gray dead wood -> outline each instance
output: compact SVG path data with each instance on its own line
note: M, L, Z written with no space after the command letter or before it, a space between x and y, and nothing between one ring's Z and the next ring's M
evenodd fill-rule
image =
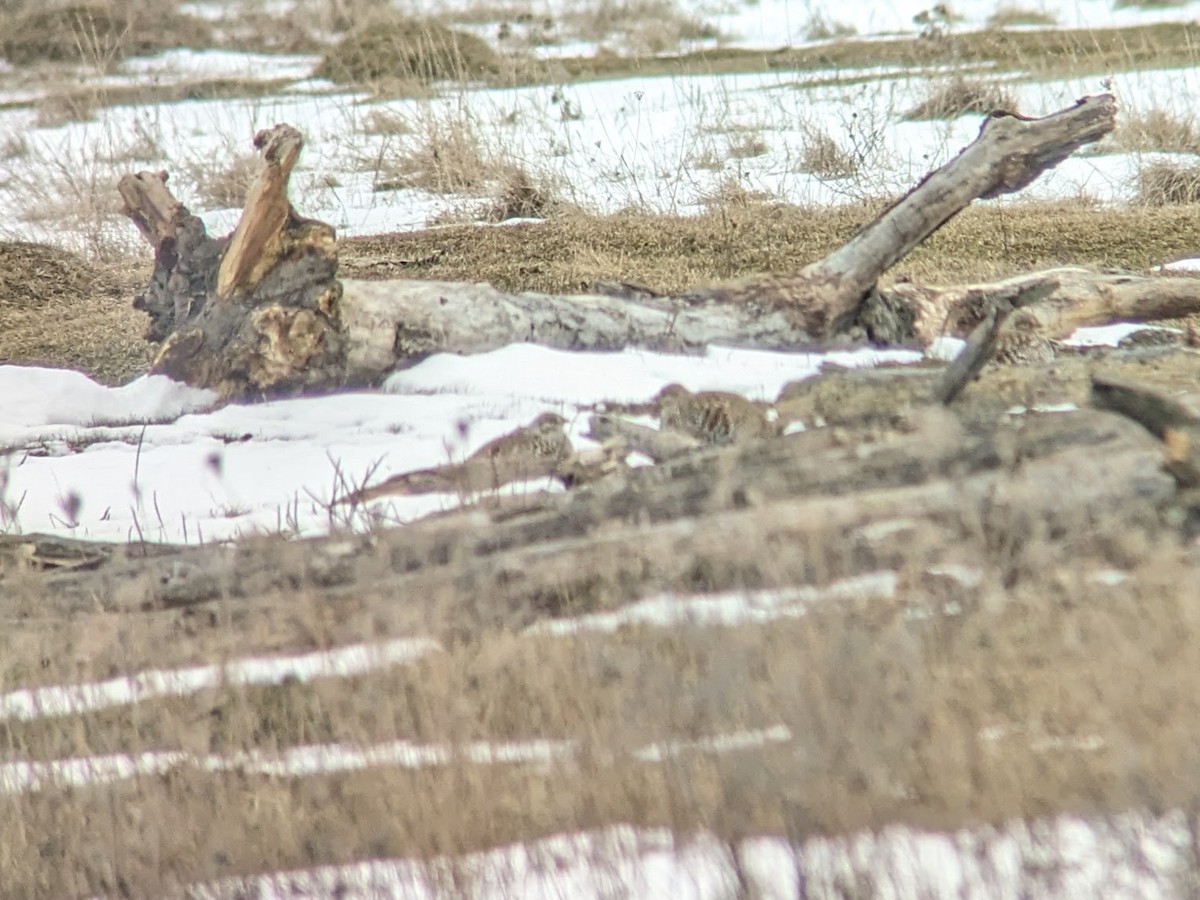
M809 347L826 342L858 315L875 322L864 329L873 339L897 342L955 332L952 305L1010 288L983 286L956 301L950 288L914 294L873 291L878 276L974 199L1019 190L1038 174L1112 129L1116 106L1109 94L1080 100L1074 107L1034 121L995 113L984 122L979 138L950 163L933 173L842 248L796 274L742 280L669 298L628 284L579 297L503 293L485 285L421 282L339 282L333 228L298 216L287 199L287 182L303 142L298 132L283 124L255 136L264 161L236 230L228 242L213 240L166 188L165 175L130 175L120 184L126 211L157 254L154 276L137 303L152 315L148 338L163 342L153 370L235 398L376 383L389 372L436 352L476 353L524 340L563 349L612 350L633 346L688 352L716 343L770 349ZM960 317L967 332L979 321L975 307Z
M1049 287L1047 295L1034 303L1022 302L1017 317L1025 330L1051 338L1067 337L1079 327L1123 321L1138 322L1184 317L1200 312L1200 277L1102 273L1083 268L1071 267L1026 274L992 283L938 287L908 283L892 285L881 293L913 312L913 337L926 346L940 335L966 337L983 319L991 303L1021 296L1031 288Z
M786 350L811 343L808 334L784 312L713 300L689 302L666 298L647 298L640 303L605 295L562 296L528 292L511 295L486 284L421 281L360 281L347 279L343 283L342 317L348 338L347 375L352 382L369 384L399 365L409 364L437 352L478 353L525 341L559 349L590 351L614 351L630 346L677 352L697 352L711 344Z
M202 310L216 283L217 270L226 242L209 237L202 222L177 201L166 186L167 172L143 173L123 177L117 185L126 213L155 252L155 266L148 285L134 298L134 307L147 313L150 319L145 339L157 343L164 341L180 323L188 322Z
M759 308L785 305L809 334L818 339L840 331L852 320L882 274L973 201L1020 191L1046 170L1053 168L1082 146L1100 139L1114 129L1118 104L1110 93L1079 100L1075 106L1036 120L995 112L983 122L978 139L951 161L934 172L837 251L794 274L744 279L688 295L701 298L719 297L732 302L749 303Z
M511 294L488 285L451 282L345 280L342 313L348 344L347 381L358 384L372 384L392 369L440 352L479 353L523 341L565 350L616 350L630 346L677 352L697 352L711 344L763 349L793 349L818 346L785 307L726 302L714 294L688 301L651 296L635 300L605 295L558 296L531 292ZM907 312L904 323L885 334L874 330L872 336L887 343L927 345L941 335L967 338L997 303L1020 309L1009 324L1048 338L1065 337L1081 326L1179 317L1200 311L1200 279L1187 277L1115 275L1074 268L1033 273L997 282L945 287L899 284L880 290L876 296Z
M522 508L480 506L392 531L291 542L247 542L236 547L157 549L143 560L124 550L97 561L94 572L63 571L42 575L63 610L150 610L240 598L249 603L276 592L292 597L299 588L360 601L367 591L413 603L450 594L473 606L478 622L527 621L585 598L601 607L665 589L712 589L808 583L932 560L970 535L986 541L989 529L1010 529L1023 536L1042 528L1062 533L1106 515L1119 527L1156 527L1158 507L1173 494L1172 480L1160 471L1160 450L1143 428L1121 417L1095 410L1033 419L1019 427L1005 422L989 433L956 428L952 414L933 406L911 433L873 433L826 429L729 447L705 448L652 467L625 472L569 492L528 498ZM1075 528L1079 541L1092 541L1093 531Z

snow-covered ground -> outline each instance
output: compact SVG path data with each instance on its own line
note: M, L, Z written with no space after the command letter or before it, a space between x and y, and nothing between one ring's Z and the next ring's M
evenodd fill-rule
M894 195L959 151L978 131L979 115L948 121L904 121L902 116L930 93L930 85L974 68L840 70L639 77L504 89L446 86L431 98L380 101L305 77L319 61L313 57L177 50L153 58L128 60L113 74L87 79L98 87L212 77L298 79L276 96L98 107L92 120L39 127L36 108L18 105L39 91L25 83L8 93L0 86L0 140L8 173L0 182L0 221L11 235L95 251L95 216L107 216L100 240L137 246L132 229L115 212L110 189L120 175L142 168L168 168L176 191L218 234L230 231L238 212L219 203L204 185L251 152L250 139L259 128L286 121L305 133L308 146L292 181L302 212L333 223L345 235L372 234L424 226L444 213L468 214L475 198L404 188L377 190L398 163L451 131L472 136L489 159L519 165L566 200L598 213L627 208L692 213L732 184L793 204L827 204ZM854 25L862 35L919 30L911 19L929 4L760 2L695 5L739 46L782 46L815 16ZM1022 198L1085 198L1109 202L1133 197L1140 168L1160 155L1117 152L1073 157L1020 194ZM1197 69L1148 69L1114 72L1115 89L1130 114L1156 109L1194 120L1200 85ZM1035 4L1063 24L1102 27L1164 19L1187 21L1200 12L1200 2L1148 10L1096 0ZM1103 89L1100 76L1038 81L1008 72L990 78L1007 84L1023 114L1043 115ZM821 134L858 161L858 173L842 178L803 171L804 151ZM980 26L1000 6L989 0L953 4L959 30ZM396 130L378 128L381 115L406 124ZM72 225L62 208L87 212Z
M568 419L568 432L576 449L595 445L585 437L589 411L607 402L645 402L666 384L680 383L695 390L717 388L738 391L756 400L773 400L784 383L816 375L823 360L851 366L920 360L918 352L864 350L816 355L711 348L705 356L676 356L640 351L578 354L522 344L471 357L439 355L389 378L383 390L214 408L213 396L151 375L119 388L105 388L74 372L0 365L0 447L12 448L0 461L4 530L63 534L98 540L215 541L253 533L318 534L347 521L328 504L371 475L372 482L403 472L462 459L485 442L531 421L541 412L556 411ZM378 501L388 520L402 522L461 503L458 495L432 494ZM547 480L511 486L513 492L553 488Z
M1166 898L1186 895L1189 875L1194 872L1193 833L1183 812L1161 815L1127 814L1108 821L1073 816L942 833L895 825L879 833L832 839L811 839L798 846L779 838L757 837L730 844L708 833L684 838L664 829L636 829L626 826L559 836L462 857L428 860L381 860L192 886L187 896L209 898L250 895L261 899L306 896L354 898L434 898L449 890L466 896L540 898L720 898L740 895L785 900L789 898L860 896L895 900L976 897L980 898L1117 897Z
M474 199L410 189L376 191L388 168L446 129L467 129L489 153L550 181L562 197L598 213L629 207L688 214L732 182L791 203L827 204L897 193L975 138L979 116L926 123L901 119L947 71L866 70L627 78L511 89L449 88L433 98L381 101L308 78L317 58L181 50L124 63L96 87L216 77L296 80L271 97L100 107L91 121L42 126L29 101L45 96L46 86L0 87L0 236L95 251L94 215L109 215L104 239L138 246L132 226L111 211L114 179L134 169L168 168L172 186L218 234L231 229L238 211L212 207L202 181L249 151L253 132L282 120L300 128L309 143L292 183L299 210L354 236L415 228ZM522 344L475 357L437 356L392 377L381 391L222 407L212 395L150 376L120 388L104 388L75 373L0 365L0 533L45 532L97 540L215 541L261 531L311 535L348 523L328 503L350 486L456 458L549 410L564 414L575 447L584 448L587 414L604 403L645 401L666 383L737 391L755 400L773 399L786 381L813 376L824 359L848 366L917 361L915 353L782 354L712 348L702 357L675 357L643 352L573 355ZM936 834L901 828L797 847L779 839L747 839L737 855L748 893L768 897L812 896L857 882L884 896L1171 896L1190 861L1191 834L1182 815L1130 816L1112 823L1074 818ZM477 896L724 896L738 889L730 848L707 835L683 842L664 832L613 828L424 865L398 859L194 887L193 896L437 896L437 870L460 868ZM152 671L86 684L3 690L0 719L35 719L190 694L215 686L344 676L438 652L434 642L416 637L291 657ZM0 791L27 791L51 781L91 784L184 765L291 775L374 765L437 765L465 748L397 742L365 748L300 746L277 754L193 757L172 750L120 757L0 764ZM692 0L681 5L717 28L721 44L769 48L802 44L816 21L853 27L859 35L912 34L927 0L850 4L822 0ZM890 597L897 588L889 572L820 590L803 589L730 597L656 597L611 613L537 625L529 635L607 633L628 625L722 625L796 616L825 596ZM1073 157L1022 193L1022 197L1127 200L1149 155L1107 153ZM1200 71L1148 69L1114 74L1125 110L1166 109L1186 118L1197 113ZM1200 17L1200 2L1144 8L1101 0L1043 0L1027 5L1066 26L1104 27ZM1022 113L1042 115L1102 89L1099 77L1042 81L1004 75ZM859 175L835 179L800 171L804 148L819 133L861 158ZM532 743L465 747L472 760L516 764L570 754L570 744ZM403 522L462 502L458 496L432 495L380 502L389 520ZM713 753L791 737L783 726L758 732L709 735L687 749ZM955 29L979 28L1005 4L997 0L959 0ZM1124 327L1076 334L1078 346L1114 343L1128 332ZM531 0L531 11L558 17L572 5L564 0ZM1052 858L1055 881L1042 883L1028 860ZM387 114L409 126L394 134L371 128ZM661 759L679 746L638 747L642 759ZM944 359L961 345L943 341L930 354ZM512 491L551 488L531 482Z

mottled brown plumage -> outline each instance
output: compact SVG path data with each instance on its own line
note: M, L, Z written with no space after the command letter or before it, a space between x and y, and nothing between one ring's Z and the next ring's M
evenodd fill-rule
M531 424L487 443L461 463L445 465L396 475L377 485L363 489L347 497L343 502L357 503L385 496L441 492L466 494L492 490L514 481L558 474L561 466L573 456L573 448L564 430L565 420L557 414L546 413L537 417Z
M768 418L768 408L734 393L721 391L705 391L694 393L677 384L666 386L656 397L654 403L662 429L682 432L710 444L726 444L744 440L773 436L779 433L777 425Z

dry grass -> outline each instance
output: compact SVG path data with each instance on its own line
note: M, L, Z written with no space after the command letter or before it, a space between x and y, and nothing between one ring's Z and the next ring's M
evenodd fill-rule
M173 2L140 3L135 12L115 3L85 3L50 7L32 4L14 14L0 33L0 54L14 65L25 65L36 62L60 62L83 63L101 71L108 71L116 61L130 55L147 55L178 46L203 47L212 46L212 34L206 23L198 18L179 14Z
M401 144L385 141L377 158L363 161L375 172L375 190L394 190L400 188L415 188L438 194L478 192L503 171L503 164L492 150L486 147L478 126L468 112L460 110L445 114L429 110L413 126L415 133L412 139Z
M198 157L177 161L186 177L194 183L201 210L228 209L241 209L246 201L247 193L262 165L261 158L256 152L241 151L231 143L226 150L214 156Z
M1001 5L988 17L987 24L989 28L1008 28L1016 26L1041 26L1050 27L1057 24L1057 19L1053 14L1041 9L1016 5Z
M756 133L748 133L729 140L726 153L729 159L741 160L762 156L769 152L770 148L763 136Z
M1160 152L1193 153L1200 152L1200 131L1194 114L1182 115L1158 108L1144 112L1124 115L1110 140L1105 142L1112 150L1123 152Z
M48 94L36 103L36 123L39 128L53 128L69 123L95 120L97 108L104 104L105 92L101 90L88 90L84 89Z
M677 52L688 42L715 40L720 33L712 26L683 9L673 0L597 0L570 11L562 17L563 30L578 39L613 45L613 49L627 55L638 56Z
M805 40L810 41L828 40L853 36L857 32L853 26L830 18L819 11L812 14L803 29Z
M572 739L583 749L569 761L483 765L461 758L422 768L385 767L299 778L213 772L190 766L83 790L60 787L0 798L0 876L13 894L160 893L186 882L243 873L388 856L434 857L619 822L668 826L681 835L708 828L727 841L763 833L803 839L902 822L938 829L1071 810L1100 813L1146 805L1161 809L1194 803L1200 621L1190 594L1187 556L1156 533L1120 520L1065 520L1053 534L1022 517L1020 494L983 517L967 503L950 531L915 531L897 599L819 603L802 618L730 627L639 627L563 638L518 633L527 621L624 605L637 595L621 584L550 609L534 596L508 612L483 608L469 588L410 594L403 604L387 591L363 590L336 598L313 587L143 616L79 611L65 620L36 600L37 582L6 581L6 607L38 610L3 636L2 685L87 680L143 667L262 652L263 646L319 646L372 635L433 634L447 648L418 662L351 679L225 689L74 716L0 723L0 739L10 760L155 750L225 753L337 740L356 746L400 737L421 745ZM772 583L863 564L855 550L820 537L825 524L817 521L768 551L746 544L743 568ZM792 733L787 741L724 754L685 745L702 737L781 725ZM975 588L925 572L929 558L981 568ZM637 759L631 752L665 740L686 746L663 761ZM652 586L703 590L727 578L716 572ZM1090 575L1111 566L1129 570L1126 582L1103 587ZM401 535L380 538L383 556Z
M800 157L796 164L796 170L827 178L845 178L855 176L860 170L859 162L852 153L845 149L823 129L812 127L806 129L803 147Z
M501 60L486 42L471 34L450 29L433 21L413 19L389 14L374 16L361 23L324 56L314 74L341 83L384 85L395 82L476 81L498 73Z
M932 86L930 95L902 116L909 121L939 119L951 119L973 113L986 114L999 109L1014 110L1016 105L1012 94L1003 86L979 79L962 76L955 76L947 82Z
M107 383L122 383L145 371L151 349L139 338L146 324L143 316L133 310L130 302L136 281L148 275L149 266L130 266L127 261L117 267L87 262L73 254L40 245L0 242L0 361L45 364L80 369Z
M778 198L769 192L755 189L748 185L743 175L736 171L728 171L707 191L700 195L699 201L705 209L707 214L716 220L728 222L726 215L732 212L743 212L757 208Z
M1137 198L1139 202L1152 207L1171 205L1192 205L1200 203L1200 162L1192 161L1187 163L1155 162L1144 165L1138 173Z

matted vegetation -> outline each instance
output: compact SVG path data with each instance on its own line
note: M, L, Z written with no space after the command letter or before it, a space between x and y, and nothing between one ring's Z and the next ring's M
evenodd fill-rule
M204 47L213 44L211 30L203 20L179 13L170 2L139 3L136 10L125 4L99 2L63 6L28 5L4 16L0 8L0 55L17 66L37 62L81 62L103 70L126 56L151 54L172 47Z
M1137 195L1140 202L1152 206L1177 205L1194 205L1200 202L1200 161L1194 160L1188 162L1177 163L1161 161L1149 163L1143 166L1138 174L1138 186Z
M436 22L390 14L374 14L358 25L325 54L314 74L341 83L374 83L400 81L478 80L497 73L500 68L500 57L485 41L474 35L449 28Z

